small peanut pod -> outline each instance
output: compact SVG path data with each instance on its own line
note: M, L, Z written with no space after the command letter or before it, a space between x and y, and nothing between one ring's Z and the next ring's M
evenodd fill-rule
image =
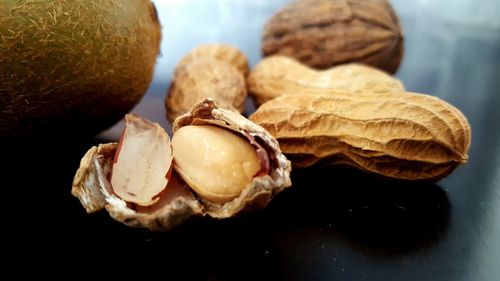
M399 66L403 52L403 38L398 19L388 0L301 0L291 2L273 16L267 23L264 29L262 41L262 52L264 56L279 54L295 58L305 64L318 69L325 69L340 64L355 62L373 66L391 73L395 73Z
M283 56L276 55L266 58L256 65L247 78L248 89L250 94L257 106L269 100L282 95L288 95L298 93L319 93L328 94L329 91L335 93L335 90L347 90L353 92L375 93L375 94L391 92L396 93L400 93L404 92L404 88L402 84L399 80L380 70L367 66L353 63L336 66L326 70L320 71L311 68L293 59Z
M247 93L245 80L244 76L248 73L248 63L246 57L236 48L231 46L213 44L215 45L205 45L197 48L183 58L177 66L166 99L167 116L171 123L179 116L189 111L192 106L203 98L212 98L223 108L240 113L244 111L244 104Z
M178 72L195 60L203 58L212 58L221 61L226 62L233 66L241 73L245 76L248 74L249 70L248 61L245 55L237 48L233 46L225 44L207 44L196 47L190 53L183 57L176 67L176 73Z
M292 162L295 167L306 167L316 164L345 164L366 171L393 178L412 180L437 180L449 174L460 164L466 162L470 139L470 127L465 117L453 106L438 98L426 95L410 93L402 94L387 93L375 96L370 94L353 94L349 92L338 91L335 95L298 94L278 97L262 105L249 119L267 129L279 142L282 150Z

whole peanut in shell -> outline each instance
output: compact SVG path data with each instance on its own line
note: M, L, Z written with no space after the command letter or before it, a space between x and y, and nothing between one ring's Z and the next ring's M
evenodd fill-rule
M248 61L245 55L237 48L233 46L225 44L205 44L197 47L190 52L190 53L183 57L176 67L176 72L182 70L185 66L189 65L193 61L202 58L211 58L216 59L220 61L226 62L235 67L238 71L244 75L247 75L249 71Z
M470 128L466 119L459 110L439 98L427 95L412 93L399 94L385 93L377 95L338 91L333 95L309 94L285 95L269 101L259 107L255 113L250 116L251 120L268 130L278 141L282 150L295 167L307 167L314 164L333 165L346 165L387 177L410 180L438 180L449 174L459 165L466 162L468 149L470 144Z

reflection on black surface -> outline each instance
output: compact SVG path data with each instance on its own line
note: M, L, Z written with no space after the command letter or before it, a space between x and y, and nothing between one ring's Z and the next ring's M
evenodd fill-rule
M170 275L181 275L186 278L205 280L250 280L315 279L316 275L329 276L326 271L318 272L309 263L323 263L339 255L339 251L346 247L356 252L378 256L406 255L433 246L447 228L450 208L445 193L436 185L408 183L384 179L347 169L331 168L295 171L293 176L294 186L276 197L265 210L237 218L220 221L205 219L191 221L167 233L152 233L145 230L129 228L114 221L105 212L87 215L77 199L70 195L72 178L85 151L99 140L67 142L63 145L55 141L32 143L28 141L5 144L4 163L11 163L4 168L4 176L10 188L4 188L5 201L0 210L4 214L11 214L2 221L2 231L12 253L27 250L41 255L48 251L59 257L75 259L93 256L93 259L108 258L107 254L118 260L137 260L168 265ZM22 179L22 189L16 185ZM331 270L342 270L333 265ZM53 183L40 186L40 182Z
M70 194L72 179L82 157L87 149L101 141L97 140L78 140L62 142L54 139L35 143L28 140L3 143L3 202L0 206L0 212L5 215L1 223L1 247L3 255L17 255L21 253L30 253L22 259L35 259L44 258L47 253L59 260L70 261L84 260L90 264L119 262L146 264L154 270L154 265L168 270L166 277L182 276L182 280L262 280L263 275L275 280L280 280L280 275L271 250L270 227L261 221L258 216L250 216L242 220L211 221L207 219L201 219L187 223L167 233L152 233L146 230L129 228L112 220L105 211L90 215L86 214L79 201ZM241 272L246 272L245 276L241 276Z
M51 268L60 267L53 259L74 263L78 273L104 269L114 272L142 271L161 272L162 279L173 280L420 280L498 280L500 259L500 132L498 122L500 118L500 75L500 37L498 17L492 0L477 5L476 1L401 1L392 1L400 16L405 34L405 55L402 66L397 75L405 84L406 89L438 96L456 106L470 121L473 137L469 162L439 184L446 192L436 185L403 183L378 178L354 171L341 169L325 169L294 172L295 186L276 197L266 210L226 221L196 220L179 227L168 233L156 233L128 228L114 221L104 212L88 215L70 192L72 178L85 151L100 140L72 137L63 132L49 141L45 136L0 144L1 154L0 254L8 261L0 267L5 272L9 264L24 265L51 262ZM253 66L260 60L260 34L264 21L286 1L233 1L192 0L173 5L167 1L156 1L160 16L165 19L163 55L157 66L157 75L148 94L134 111L166 126L163 102L175 64L186 52L200 43L223 42L237 45L247 54ZM118 125L113 132L104 136L116 138L122 130ZM117 267L107 267L117 261L126 261ZM143 269L138 263L147 264Z
M357 249L368 253L380 255L395 255L410 254L414 252L433 245L445 231L449 223L450 211L450 205L444 191L438 185L427 183L418 183L388 179L349 169L329 168L295 171L293 179L294 189L273 204L273 211L282 214L284 219L291 220L283 222L284 226L296 227L298 222L303 228L318 228L335 230L338 236L347 241Z

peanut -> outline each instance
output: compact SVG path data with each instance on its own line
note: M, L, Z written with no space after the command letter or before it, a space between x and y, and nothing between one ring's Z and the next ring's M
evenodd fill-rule
M337 89L348 90L354 92L377 93L383 93L390 92L399 93L404 92L404 88L401 82L395 78L384 72L371 67L353 63L349 64L341 65L322 71L318 71L310 68L291 58L276 55L266 58L256 65L249 75L247 81L249 93L252 97L257 106L269 100L282 95L301 93L322 93L326 94Z
M145 206L154 204L158 198L156 197L167 185L168 181L167 174L170 170L171 164L173 157L169 138L165 131L159 125L132 115L127 115L125 119L126 125L120 144L115 155L115 159L111 179L111 183L114 193L124 200L130 202Z
M333 95L308 94L284 95L262 105L249 119L266 128L278 141L282 150L296 167L306 167L316 164L345 164L366 171L393 178L412 180L437 180L449 174L460 164L466 162L468 149L470 144L470 128L466 119L458 109L438 98L422 94L410 93L401 94L393 93L384 93L377 95L359 93L355 95L349 92L337 90Z
M259 151L265 153L265 157L259 157L256 149L248 140L236 135L226 128L210 125L190 125L182 127L175 131L171 143L167 134L159 125L132 115L126 115L126 126L115 155L111 179L111 185L115 194L124 201L144 206L154 205L160 197L158 196L167 186L171 177L171 164L174 159L173 169L199 196L212 203L222 204L235 198L243 191L262 170L266 175L269 170L268 157L266 151Z
M181 60L176 68L172 83L169 89L166 99L167 116L171 123L179 116L187 112L194 104L207 97L212 98L223 108L239 113L244 112L244 103L247 93L244 75L248 72L248 64L245 56L236 48L226 45L208 45L197 48L187 55Z
M213 202L220 203L224 203L238 196L244 188L248 186L261 167L256 151L251 144L227 130L215 126L205 125L190 125L181 128L175 132L172 141L172 146L175 157L174 169L195 192L204 198Z
M291 164L282 153L276 140L263 128L250 121L241 115L218 107L212 99L204 99L192 107L189 112L176 119L172 127L174 135L171 144L165 131L157 124L135 116L126 116L126 127L119 144L109 143L90 148L81 161L73 182L71 193L78 198L85 209L90 213L104 209L116 220L132 227L142 227L154 230L167 230L193 217L204 216L221 219L235 216L242 213L263 208L280 192L291 185L290 174Z
M290 3L272 17L267 23L264 29L262 43L262 52L264 56L279 54L292 57L314 68L325 69L340 64L355 62L366 64L382 69L392 74L398 69L403 52L403 37L397 16L387 0L366 0L362 1L350 0L300 0Z
M176 67L176 73L180 71L192 62L198 59L203 58L211 58L225 62L226 62L233 66L241 73L245 76L249 73L248 61L245 55L237 48L233 46L225 44L205 44L197 47L184 57L181 60Z

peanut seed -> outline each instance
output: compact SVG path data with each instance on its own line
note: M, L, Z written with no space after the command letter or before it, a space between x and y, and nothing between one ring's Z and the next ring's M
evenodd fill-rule
M181 128L175 132L172 141L172 146L174 154L174 168L176 171L192 189L202 197L213 202L222 203L229 201L239 195L242 190L250 183L255 175L260 169L260 163L255 150L250 143L225 129L209 125L190 125Z

